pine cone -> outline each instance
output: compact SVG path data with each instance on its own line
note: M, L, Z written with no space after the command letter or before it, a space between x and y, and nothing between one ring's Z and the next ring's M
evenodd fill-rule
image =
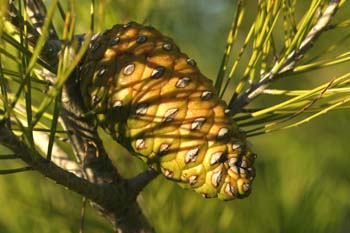
M116 140L127 148L129 152L143 160L151 167L159 171L167 178L175 181L183 187L194 190L206 198L215 197L225 200L245 197L250 193L251 185L255 175L253 164L255 156L249 149L244 135L240 132L232 118L226 114L226 103L219 98L210 80L200 73L195 61L180 51L172 39L163 35L153 27L145 26L132 22L124 25L117 25L101 34L97 34L91 43L80 68L80 87L87 111L96 113L98 124L102 127Z

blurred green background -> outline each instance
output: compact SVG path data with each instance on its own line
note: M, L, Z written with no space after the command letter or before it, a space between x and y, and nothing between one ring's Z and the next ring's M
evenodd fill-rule
M350 164L349 153L350 111L345 110L330 113L298 128L250 138L253 147L258 156L256 163L257 176L250 197L243 200L224 202L214 199L204 199L194 192L183 190L175 184L159 177L146 187L139 198L144 210L157 232L222 232L247 233L308 232L342 233L350 232L350 211L349 192ZM167 35L171 36L182 49L196 60L203 73L215 80L225 46L228 32L234 12L236 1L224 0L191 1L179 0L146 0L140 1L132 0L102 1L95 2L104 2L109 6L103 9L96 8L104 18L96 16L96 28L106 29L117 23L123 23L131 20L151 24ZM82 200L80 196L55 184L34 171L20 174L0 176L0 233L30 232L41 233L62 233L79 231ZM131 156L108 137L101 132L105 140L106 147L121 173L129 177L146 168L138 159ZM279 86L304 88L311 87L336 75L349 70L349 64L343 66L311 73L309 77L294 77L275 85ZM111 232L111 226L95 210L87 206L85 232ZM77 34L87 31L89 26L89 1L76 1ZM341 35L341 31L339 35L333 33L325 34L319 46ZM19 163L1 161L0 169L19 166ZM255 104L268 105L271 100L262 98L257 100ZM248 9L249 18L253 16L255 11L252 4ZM56 26L60 29L61 23L57 14ZM343 51L349 49L349 43L342 46ZM239 35L240 41L245 38Z

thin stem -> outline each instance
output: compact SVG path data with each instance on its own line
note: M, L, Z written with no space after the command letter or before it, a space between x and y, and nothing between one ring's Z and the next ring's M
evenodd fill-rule
M28 171L32 171L35 170L31 167L27 167L29 166L26 167L13 169L1 170L0 171L0 175L5 175L17 173Z

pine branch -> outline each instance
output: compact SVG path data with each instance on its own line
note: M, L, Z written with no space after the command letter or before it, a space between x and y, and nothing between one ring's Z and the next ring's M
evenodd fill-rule
M328 24L333 17L337 10L340 2L339 0L332 0L321 16L319 18L314 26L313 26L304 39L297 50L292 51L283 62L279 61L272 67L270 71L265 74L257 83L252 85L249 89L241 94L236 98L232 98L229 104L230 113L235 114L239 112L247 105L253 100L261 94L264 90L270 86L270 84L287 73L293 70L297 61L301 59L306 52L310 49L315 41L320 35L323 31L327 29Z
M74 174L79 177L87 177L84 173L84 171L79 164L69 158L69 157L55 142L53 145L52 152L52 156L51 161L61 168ZM35 131L33 135L35 139L35 143L43 152L47 152L47 150L49 142L49 137L46 133Z
M34 26L29 22L25 20L21 14L14 5L14 1L10 0L8 6L7 15L6 13L6 18L13 26L17 28L18 31L22 30L25 25L27 32L27 36L26 38L31 46L35 47L40 37L40 31L39 25L41 26L43 23L43 19L45 19L45 15L41 15L40 11L34 14L33 11L38 11L34 9L34 5L40 4L38 3L42 1L27 1L28 6L27 9L30 12L27 14L31 15L30 19L34 21ZM41 58L47 62L51 66L50 71L55 71L57 67L56 67L58 63L58 59L57 55L61 49L61 43L58 38L58 36L51 23L50 26L49 37L42 49L40 54Z
M26 11L32 23L36 30L39 34L42 34L42 30L41 30L44 24L45 18L47 12L45 4L40 0L33 1L31 0L25 0L26 4ZM52 23L50 23L50 26L48 31L49 33L49 38L54 39L58 39L58 36L56 31Z
M140 207L137 205L135 196L130 195L130 191L127 185L123 182L115 183L92 183L69 172L46 160L37 152L30 148L23 142L6 126L5 121L1 121L0 124L0 143L13 151L14 154L28 164L30 168L39 172L45 176L79 194L86 197L95 203L95 206L112 222L116 232L153 232L153 230L150 226L145 217L142 215Z
M62 44L64 40L60 40L50 22L48 39L41 50L40 57L52 67L51 72L42 72L51 83L62 89L62 106L60 114L63 124L69 131L68 137L78 159L78 163L68 159L66 154L53 146L52 153L52 162L44 158L36 151L28 147L25 143L15 136L11 130L1 123L1 133L0 143L6 146L33 169L41 173L45 176L91 200L93 205L111 222L115 231L120 232L154 232L153 228L149 224L136 200L137 194L157 175L153 172L142 173L129 181L123 178L112 163L105 150L102 141L99 137L93 119L83 117L84 111L75 76L75 71L71 69L72 74L67 80L63 79L58 80L56 74L60 72L59 62L61 58L58 54L65 54L63 50L71 44ZM25 23L32 33L30 44L35 48L42 38L40 34L43 25L47 25L46 10L41 1L26 1L27 7L27 12L30 17L31 23L26 22L13 5L12 11L17 13L10 15L10 20L19 31ZM44 109L39 109L35 122L39 121L46 108L44 105ZM45 151L49 138L45 138L40 146ZM77 36L81 45L85 36ZM43 139L43 135L36 134L38 140ZM67 71L63 70L63 75L69 76ZM68 54L74 57L74 52Z

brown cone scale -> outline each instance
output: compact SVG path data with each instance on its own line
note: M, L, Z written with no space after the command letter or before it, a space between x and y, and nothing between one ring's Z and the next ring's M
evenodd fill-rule
M182 52L172 40L155 29L132 22L124 25L116 25L110 30L98 35L92 40L80 67L80 85L87 111L96 113L99 125L133 154L139 157L153 168L159 170L165 177L178 183L184 188L192 189L207 198L214 197L225 200L247 197L251 190L251 185L255 175L253 164L256 156L249 150L245 137L240 132L232 119L225 114L226 103L219 98L210 80L205 77L198 69L195 61Z

